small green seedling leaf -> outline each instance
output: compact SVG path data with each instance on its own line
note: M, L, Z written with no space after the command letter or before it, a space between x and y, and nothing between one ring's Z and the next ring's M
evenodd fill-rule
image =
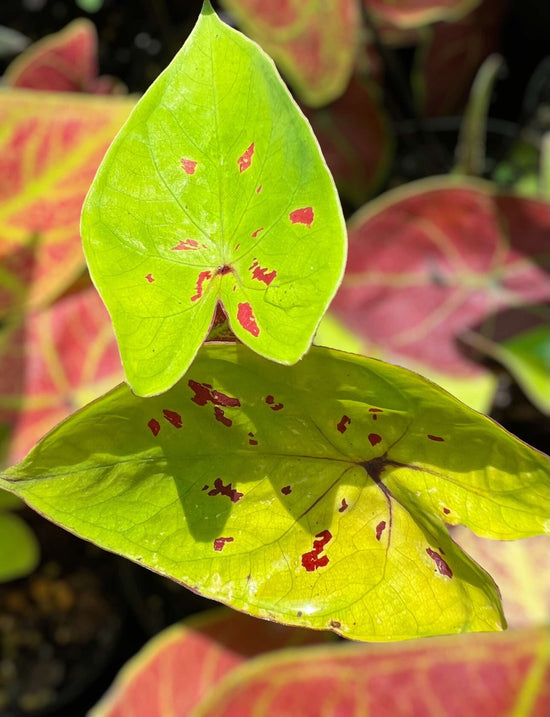
M255 44L220 21L207 3L193 32L173 62L146 93L109 150L86 201L82 218L83 241L92 277L111 313L128 381L138 395L152 395L169 389L186 371L208 331L218 303L222 303L234 334L257 353L287 365L298 361L309 347L312 336L342 277L345 260L345 227L335 187L311 130L278 75L271 60Z
M0 512L0 583L13 580L29 574L37 565L39 558L40 552L37 540L32 531L27 525L23 519L11 512Z
M72 416L46 436L21 463L7 471L0 482L40 512L78 534L242 611L283 622L331 630L356 639L380 640L465 631L496 630L504 625L497 588L488 575L465 555L451 539L444 524L464 523L480 535L508 540L550 531L550 461L417 374L370 359L314 347L300 363L289 368L265 361L240 344L203 346L187 376L167 393L150 399L138 398L124 384Z

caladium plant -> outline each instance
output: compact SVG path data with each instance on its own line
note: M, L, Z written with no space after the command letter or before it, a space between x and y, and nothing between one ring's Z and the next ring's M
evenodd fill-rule
M268 59L258 47L220 22L206 2L198 24L180 53L142 99L109 150L88 195L82 218L83 239L91 273L111 313L130 387L124 384L77 412L43 438L22 462L2 474L0 485L69 530L242 611L281 622L334 631L355 639L384 640L442 633L501 629L505 623L496 584L451 540L445 524L464 524L483 537L510 539L550 532L550 460L414 373L377 361L318 348L306 353L313 334L342 277L346 249L342 215L333 184L313 134ZM221 310L241 343L200 345Z

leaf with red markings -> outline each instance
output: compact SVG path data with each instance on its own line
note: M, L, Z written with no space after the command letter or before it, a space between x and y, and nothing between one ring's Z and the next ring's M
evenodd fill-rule
M472 329L487 316L511 306L527 305L550 299L550 203L497 194L488 183L438 178L418 182L388 193L361 209L349 222L349 254L346 275L330 312L366 345L375 344L388 360L413 366L422 372L448 375L466 381L480 376L480 369L460 351L457 340L463 332Z
M286 623L333 630L354 639L385 640L450 632L496 630L503 626L498 590L487 574L468 558L451 539L445 525L463 523L481 535L507 540L550 531L550 461L418 375L371 359L315 348L291 368L267 361L240 344L208 345L202 347L187 376L162 396L140 399L125 384L81 410L47 435L23 461L0 477L0 487L16 493L41 513L87 539L171 577L198 592L252 614ZM166 409L179 415L178 426L164 419Z
M481 0L361 0L377 21L405 29L414 28L443 20L450 21L456 21L478 5Z
M87 197L82 216L83 242L92 277L111 313L128 381L139 395L155 395L170 388L188 368L221 306L236 337L261 355L287 365L298 361L309 347L316 328L343 276L346 248L345 226L336 190L311 128L293 101L269 58L252 42L220 21L206 3L197 25L179 54L144 96L108 152Z
M163 631L147 643L144 648L124 666L107 694L90 713L88 717L123 717L129 713L145 715L149 717L166 717L170 714L183 716L190 715L204 697L227 675L245 661L257 655L286 648L328 642L332 633L320 633L302 629L285 627L221 608L188 619Z
M357 206L361 204L373 195L385 178L393 156L393 142L389 120L382 105L379 89L374 83L361 82L358 78L354 77L343 95L330 105L321 109L304 111L310 121L332 174L342 195Z
M426 116L444 116L459 112L465 106L472 83L480 66L489 55L499 50L500 30L510 5L506 0L483 0L478 7L457 22L441 22L426 30L423 42L417 50L413 75L413 84L418 105Z
M395 645L369 646L350 645L304 648L299 651L288 651L259 657L238 668L205 698L194 713L194 717L279 717L283 715L375 715L379 717L408 717L412 715L528 715L532 717L545 717L550 711L550 668L549 655L550 633L547 627L499 634L464 635Z
M118 383L124 376L108 314L94 288L82 292L58 301L48 309L29 315L24 322L6 326L0 333L0 425L10 426L11 432L7 464L21 459L43 435L71 413Z
M80 240L80 214L84 198L107 147L131 109L134 101L127 99L39 93L20 90L7 90L2 93L0 116L2 131L0 142L0 306L0 317L12 312L45 305L62 293L82 271L85 263Z
M62 30L35 43L21 54L7 69L4 75L4 81L7 86L56 92L83 92L97 94L120 94L126 91L125 85L117 79L109 76L98 76L97 42L97 34L94 24L86 19L80 18L70 23Z
M222 0L222 4L232 13L241 29L260 44L275 60L302 101L313 107L327 104L342 94L352 74L360 36L360 14L357 0L333 0L328 3L323 0L302 0L298 2L275 0Z

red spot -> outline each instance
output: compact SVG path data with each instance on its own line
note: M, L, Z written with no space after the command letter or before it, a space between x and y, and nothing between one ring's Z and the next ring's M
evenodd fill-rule
M427 436L430 440L438 442L443 442L444 440L444 438L437 436L429 434Z
M217 275L225 275L232 272L233 271L232 267L228 266L229 265L225 265L217 269Z
M382 438L379 434L372 433L368 435L368 439L372 446L374 446L381 442Z
M197 280L196 287L196 294L191 297L191 301L196 301L202 297L203 289L203 285L204 281L211 278L211 272L209 270L200 272Z
M444 507L443 510L444 513L448 515L451 511L446 507Z
M149 283L153 283L155 280L152 274L147 274L145 278Z
M264 228L262 227L254 231L251 235L252 238L256 238L261 231L263 231Z
M165 419L178 429L182 427L182 418L180 414L176 412L166 409L162 411Z
M336 620L331 620L330 623L330 625L332 628L339 629L341 628L341 622Z
M382 413L383 411L382 409L374 408L370 408L369 411L372 415L373 420L377 420L377 413Z
M277 411L281 410L284 406L284 404L280 403L274 404L275 399L272 395L268 395L265 400L266 404L270 405L271 410L276 411Z
M381 521L376 527L376 537L377 541L380 541L383 532L386 527L386 523L385 521Z
M182 158L180 161L181 165L185 172L189 175L193 175L196 170L197 162L189 159Z
M220 422L224 425L228 427L232 427L232 420L225 416L224 411L219 407L215 405L214 414L216 420Z
M240 247L240 243L239 243L235 245L234 250L235 251L237 251Z
M313 542L313 550L302 555L301 560L302 565L309 573L327 565L330 559L326 555L322 556L320 554L324 549L325 545L332 539L332 535L329 530L325 530L315 536L318 539Z
M297 209L290 213L289 216L290 221L295 224L298 223L306 225L309 229L314 221L314 212L311 206L303 208Z
M288 485L281 488L281 493L285 495L289 495L292 491L292 489L290 485Z
M221 537L215 539L213 545L215 551L220 552L222 551L226 543L230 543L234 541L234 537Z
M262 190L262 185L259 185L256 190L256 194L257 193L259 194Z
M236 503L243 497L243 493L238 492L235 488L234 490L229 482L227 486L223 485L221 478L216 478L214 484L214 488L209 491L208 495L213 496L222 495L227 497L232 501L230 502Z
M208 490L209 486L208 484L205 484L202 488L201 490L204 491Z
M223 393L212 388L211 384L199 383L193 380L189 380L188 384L195 395L190 399L198 405L204 406L209 402L216 406L231 407L240 407L241 404L238 398L231 397Z
M156 419L152 418L147 424L151 431L155 437L157 436L160 430L160 424Z
M250 432L248 433L249 439L249 444L254 446L257 445L258 445L258 441L256 440L255 439L254 433Z
M258 263L257 259L254 259L253 264L249 267L249 271L252 271L252 279L256 280L261 281L269 286L277 275L277 271L273 270L267 274L268 268L261 268Z
M439 573L450 578L454 577L452 571L446 561L435 551L429 548L426 548L426 552L429 556L435 562L437 569Z
M250 145L242 155L238 158L237 162L241 173L246 170L251 166L252 159L255 149L255 145L253 141Z
M341 506L338 510L342 513L348 508L348 505L344 497L341 502Z
M259 336L260 330L255 319L251 305L247 302L238 304L237 319L243 328L255 337Z
M351 424L351 420L347 415L343 415L340 421L337 425L337 428L340 433L345 433L347 429L347 426Z
M180 240L178 244L171 249L174 251L193 251L197 249L199 245L197 241L193 239L188 239L184 240Z

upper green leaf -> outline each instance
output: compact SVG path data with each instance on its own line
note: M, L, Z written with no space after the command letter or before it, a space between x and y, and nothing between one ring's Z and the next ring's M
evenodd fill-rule
M86 201L82 217L82 236L92 277L111 313L128 381L139 395L153 395L168 389L185 372L207 334L218 302L222 302L234 334L259 354L288 365L297 361L307 351L316 327L335 292L345 265L345 227L334 184L310 127L280 79L271 60L254 43L221 22L207 4L195 28L179 54L143 97L106 155Z
M378 361L316 348L292 368L267 363L241 345L205 345L184 380L162 396L141 400L124 385L78 412L46 436L19 465L9 470L0 482L42 513L76 533L184 583L206 595L253 614L293 624L332 629L355 639L382 640L450 632L500 629L503 623L497 588L484 571L470 560L449 537L444 523L464 523L483 536L511 539L550 531L550 467L548 459L416 374Z

